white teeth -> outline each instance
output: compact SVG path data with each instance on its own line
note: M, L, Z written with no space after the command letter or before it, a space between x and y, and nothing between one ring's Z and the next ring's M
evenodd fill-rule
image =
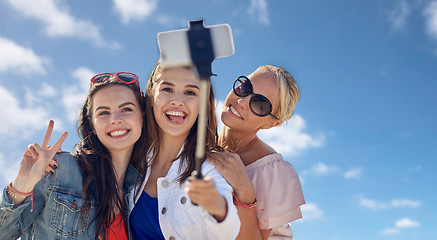
M231 112L240 118L241 118L241 115L236 111L232 105L228 108L230 108Z
M169 111L165 113L168 115L179 116L183 117L186 115L182 112L173 111Z
M127 130L119 130L117 131L111 132L110 135L114 137L123 135L127 133Z

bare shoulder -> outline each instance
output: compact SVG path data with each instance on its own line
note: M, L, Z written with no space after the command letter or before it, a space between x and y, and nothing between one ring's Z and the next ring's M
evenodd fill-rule
M254 151L258 152L258 158L261 158L268 155L276 153L276 150L272 147L263 141L259 138L256 139L258 140L254 143L253 150L256 150Z
M247 165L255 161L268 155L270 155L276 153L275 149L270 146L257 137L251 144L250 148L248 148L245 152L240 154L240 156L245 163L245 165Z

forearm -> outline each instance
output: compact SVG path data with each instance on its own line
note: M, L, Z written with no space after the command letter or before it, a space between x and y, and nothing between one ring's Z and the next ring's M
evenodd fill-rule
M225 218L221 221L219 221L211 215L203 219L206 225L207 233L208 237L204 239L212 239L223 240L236 239L239 232L240 226L240 222L236 208L232 202L232 197L229 191L229 195L225 195L224 199L226 200L227 210Z
M238 214L241 222L240 232L237 238L239 240L263 239L261 230L259 229L259 225L256 210L256 200L252 183L250 181L250 185L246 185L245 187L237 186L234 187L234 196L235 196L234 200L237 207Z
M228 207L227 206L226 200L223 196L219 195L219 197L217 200L216 206L219 206L213 210L215 211L210 213L219 223L223 221L226 218L227 214Z
M221 197L225 201L226 207L226 215L222 221L218 221L217 218L214 218L215 221L211 221L213 218L204 219L209 233L207 239L214 239L221 240L234 239L237 237L240 227L240 221L238 215L237 209L233 203L232 194L232 189L230 186L221 176L217 175L217 178L215 178L217 190Z
M259 228L257 215L256 214L256 210L252 208L244 208L238 207L237 209L238 213L241 223L240 231L236 239L239 240L253 240L262 239L261 232Z

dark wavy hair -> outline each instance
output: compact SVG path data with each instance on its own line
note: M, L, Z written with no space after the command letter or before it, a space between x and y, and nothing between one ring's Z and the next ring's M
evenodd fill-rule
M126 84L119 81L116 77L112 77L105 82L92 85L81 111L78 123L78 133L82 140L76 146L75 154L77 157L80 170L82 174L82 183L83 185L82 196L84 203L80 211L81 220L83 226L93 203L97 206L95 216L92 217L91 223L95 221L97 222L95 239L98 239L100 234L104 235L115 217L114 208L118 207L125 217L127 211L127 207L119 193L124 191L118 188L114 166L109 151L100 141L94 130L91 120L93 97L99 90L109 86L120 85L131 88L140 106L143 117L143 123L141 135L139 139L134 145L132 155L129 163L141 172L146 171L140 169L145 168L145 163L147 159L146 151L148 143L145 114L145 98L142 94L137 84ZM137 183L142 179L138 178Z
M149 165L156 159L159 153L161 139L159 133L160 129L156 121L153 111L153 105L155 90L161 79L161 75L165 69L159 60L157 64L150 76L145 90L146 100L147 98L146 111L147 127L150 140L150 144L147 153L148 155L153 154L149 160ZM177 179L182 184L186 178L190 176L195 169L195 154L197 139L197 125L198 119L197 119L191 129L185 141L183 150L173 161L179 158L181 159L179 170L181 173ZM213 151L222 151L218 146L217 121L215 111L215 98L213 89L211 84L209 94L207 116L207 128L205 148L205 152L207 156ZM185 170L182 172L184 166L186 166ZM145 176L145 172L141 174ZM185 68L189 69L191 68L187 67Z

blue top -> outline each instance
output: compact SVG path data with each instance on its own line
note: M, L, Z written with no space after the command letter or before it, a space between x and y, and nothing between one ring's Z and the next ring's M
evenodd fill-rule
M130 215L130 229L133 236L136 240L160 239L164 240L165 239L161 230L159 223L158 202L158 198L152 198L150 195L143 191L137 203L133 209Z

